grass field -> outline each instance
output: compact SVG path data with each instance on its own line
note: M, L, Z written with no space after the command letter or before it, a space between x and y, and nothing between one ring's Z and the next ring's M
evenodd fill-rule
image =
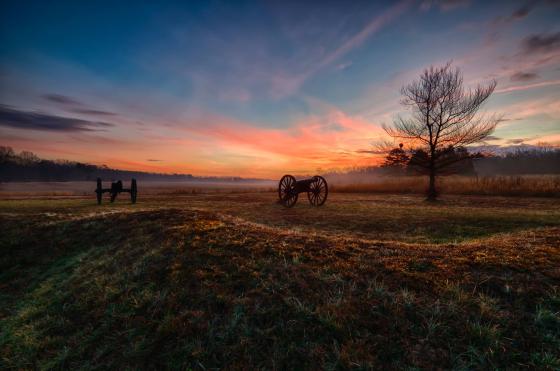
M517 196L534 197L560 197L560 175L527 175L525 176L451 176L439 177L437 181L438 189L444 194L467 195ZM413 176L393 177L378 177L373 181L366 178L361 183L358 177L355 182L345 182L341 180L337 185L337 176L332 180L335 180L333 189L338 192L357 193L371 192L376 193L395 193L424 194L428 186L428 181L426 177Z
M424 369L560 369L560 198L522 198L479 196L445 196L436 204L426 204L420 195L333 193L323 208L311 208L303 196L295 207L288 210L277 204L275 192L233 192L227 193L148 195L132 206L124 198L112 205L96 206L93 197L0 200L0 327L0 368L27 369L104 369L108 368L245 369Z

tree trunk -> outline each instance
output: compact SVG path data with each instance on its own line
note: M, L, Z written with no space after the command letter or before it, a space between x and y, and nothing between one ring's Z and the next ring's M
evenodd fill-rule
M437 197L437 193L435 185L436 172L435 159L435 152L433 148L432 148L431 152L429 168L429 185L427 195L427 201L435 201Z
M437 197L437 193L435 185L435 169L431 167L429 175L429 185L427 195L427 201L435 201Z

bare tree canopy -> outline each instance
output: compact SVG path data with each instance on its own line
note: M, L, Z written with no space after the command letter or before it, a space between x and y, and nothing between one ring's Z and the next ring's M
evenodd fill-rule
M385 132L395 139L408 142L413 146L424 149L427 154L426 168L430 177L430 186L428 190L428 200L436 199L435 178L446 165L444 161L438 163L438 158L444 156L448 149L458 148L481 141L493 132L500 119L495 116L487 116L477 113L483 104L493 92L496 86L496 81L492 81L485 85L478 85L473 89L465 89L463 85L463 76L458 68L452 69L451 62L442 67L430 67L423 72L419 79L405 86L401 90L402 97L401 104L411 110L411 114L405 117L399 116L394 122L392 126L384 126Z

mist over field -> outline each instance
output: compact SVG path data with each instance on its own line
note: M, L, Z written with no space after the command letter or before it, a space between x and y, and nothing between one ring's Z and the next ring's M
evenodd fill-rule
M269 190L276 187L277 183L273 181L261 180L263 181L249 181L239 182L217 181L146 181L139 183L142 193L149 194L163 193L163 194L187 192L225 192L242 191ZM85 196L94 194L95 186L95 182L89 181L69 181L67 182L18 182L0 183L0 196L8 197L41 196Z

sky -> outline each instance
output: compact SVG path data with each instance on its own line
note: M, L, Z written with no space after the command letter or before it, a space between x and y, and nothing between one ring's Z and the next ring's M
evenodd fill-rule
M382 127L407 111L400 103L400 87L416 79L425 67L451 62L463 72L466 87L496 79L498 85L482 112L504 116L493 135L483 145L507 147L517 145L544 143L560 147L560 1L498 1L438 0L384 2L380 1L132 1L2 1L0 13L0 145L31 151L44 158L80 161L123 169L200 175L276 178L286 173L301 174L379 164L382 158L375 144L387 139Z

